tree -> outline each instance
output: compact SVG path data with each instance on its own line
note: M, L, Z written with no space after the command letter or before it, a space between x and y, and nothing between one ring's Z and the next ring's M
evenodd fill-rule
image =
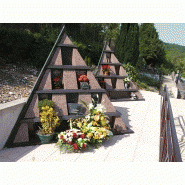
M162 63L165 63L165 52L164 47L162 41L159 40L158 34L155 28L153 23L144 23L140 25L139 32L139 36L140 52L140 56L144 58L147 64L148 65L157 66L161 66Z
M131 23L128 28L127 37L125 44L124 50L125 54L124 59L124 63L129 63L133 65L137 65L136 64L138 60L139 54L139 27L137 23Z
M119 36L117 37L116 44L115 52L118 59L121 63L129 63L133 65L136 65L139 55L139 27L137 23L123 23L122 22Z
M102 34L104 37L104 39L111 48L114 48L115 46L115 41L119 32L119 24L117 23L104 23L106 24L102 24L103 30L102 29L103 34Z

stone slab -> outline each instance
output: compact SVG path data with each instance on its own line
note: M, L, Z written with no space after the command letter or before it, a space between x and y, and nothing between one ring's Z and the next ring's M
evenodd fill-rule
M112 83L111 79L107 78L104 79L104 80L106 83L106 89L113 89L112 84Z
M44 75L43 76L43 77L39 86L38 90L52 90L51 75L51 70L49 69L47 69Z
M14 142L14 143L23 142L28 142L29 141L28 126L26 123L22 123L19 129L17 134L16 135Z
M75 66L86 66L86 63L85 62L76 48L73 49L72 58L72 65Z
M32 118L39 117L38 101L38 95L36 94L34 94L31 102L27 111L25 115L25 118Z
M105 106L106 110L106 112L116 112L116 109L114 107L106 94L104 94L103 93L102 98L101 104Z
M87 104L92 103L92 101L91 94L79 94L78 101L79 104L82 104L83 108L82 113L87 114L89 113L89 110L85 107L86 106L81 103L81 100L87 103Z
M63 77L64 89L78 89L77 83L76 72L74 71L65 71L64 69L63 73Z
M62 48L58 47L55 52L50 64L51 65L62 65L62 56L61 49Z
M91 89L100 89L101 88L98 82L95 78L92 72L91 71L87 71L87 76L89 80L89 82Z
M55 103L54 108L55 111L58 112L58 116L61 116L68 115L67 105L66 96L65 94L60 95L54 94L52 95L52 99L54 102Z
M116 85L116 89L125 89L123 79L117 79Z
M120 67L120 71L119 72L120 76L128 76L128 74L127 74L125 69L121 66Z

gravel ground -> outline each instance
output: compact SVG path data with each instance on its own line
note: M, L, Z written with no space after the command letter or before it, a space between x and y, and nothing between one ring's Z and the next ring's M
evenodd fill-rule
M18 65L10 64L0 64L0 104L6 103L14 100L26 97L28 97L31 92L34 85L36 81L39 74L39 70L36 69L25 64Z

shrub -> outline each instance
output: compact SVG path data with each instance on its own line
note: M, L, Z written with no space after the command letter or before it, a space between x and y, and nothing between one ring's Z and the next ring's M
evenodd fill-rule
M54 106L54 102L51 100L45 99L38 102L38 104L39 111L43 110L42 109L42 107L48 106L49 108L53 108Z

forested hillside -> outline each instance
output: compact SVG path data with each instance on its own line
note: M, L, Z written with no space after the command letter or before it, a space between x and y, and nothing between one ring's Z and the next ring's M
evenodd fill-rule
M185 46L177 45L178 44L162 43L164 44L164 48L166 53L166 59L168 63L168 65L166 65L166 69L168 72L172 72L173 71L177 72L177 70L179 70L182 76L185 77Z

